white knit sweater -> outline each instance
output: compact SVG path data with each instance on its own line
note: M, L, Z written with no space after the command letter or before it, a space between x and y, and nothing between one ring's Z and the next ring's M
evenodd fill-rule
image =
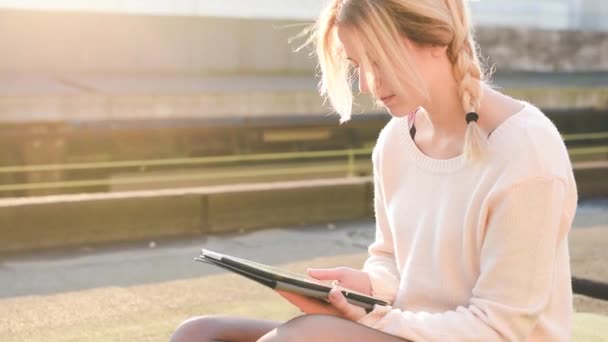
M571 165L565 146L555 126L541 111L525 102L525 107L496 128L489 138L486 159L477 163L469 161L462 156L446 160L433 159L423 154L410 137L408 118L392 118L381 133L373 153L375 192L376 240L369 248L370 255L363 268L371 276L373 295L390 301L391 307L378 306L358 322L385 332L415 341L569 341L571 332L572 296L567 237L577 206L577 193Z

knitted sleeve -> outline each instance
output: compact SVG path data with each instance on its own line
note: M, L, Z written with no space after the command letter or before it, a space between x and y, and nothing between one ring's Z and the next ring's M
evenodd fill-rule
M395 260L392 233L387 218L384 205L384 200L380 183L375 172L374 177L374 206L376 222L375 237L375 241L368 247L369 256L362 269L369 274L371 283L373 296L384 300L390 303L394 301L398 289L400 277Z
M557 178L535 178L512 186L494 195L490 202L480 255L480 274L475 284L468 304L445 312L414 312L376 305L374 310L359 320L360 323L400 337L416 341L524 341L539 319L540 314L547 305L555 282L556 270L568 268L567 247L567 236L572 220L570 210L563 210L568 201L565 183ZM377 254L390 253L390 239L377 241L372 249ZM384 264L388 273L390 269L388 260ZM563 336L563 340L568 340L571 336ZM559 324L555 324L554 329L560 329Z

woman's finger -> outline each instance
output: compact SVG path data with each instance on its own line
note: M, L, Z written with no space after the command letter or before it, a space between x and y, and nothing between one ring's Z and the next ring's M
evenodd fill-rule
M326 302L322 300L308 297L301 295L288 292L278 291L276 292L292 304L300 309L303 313L310 314L324 314L337 316L341 316L341 313L334 307Z
M339 280L343 276L343 272L342 269L338 268L328 269L318 269L308 268L307 271L308 275L316 279L321 280Z
M329 296L329 300L332 305L346 318L354 321L358 321L361 318L367 314L364 309L360 307L350 304L346 299L340 290L335 288L330 291Z

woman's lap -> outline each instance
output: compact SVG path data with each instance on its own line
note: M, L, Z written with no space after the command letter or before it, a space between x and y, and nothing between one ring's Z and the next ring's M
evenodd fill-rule
M404 342L405 340L400 338L360 324L352 321L333 316L321 315L304 315L295 318L279 326L260 339L259 342L273 342L277 341L292 342L328 341L335 342L365 341L388 342Z
M181 323L171 338L171 342L189 342L224 341L228 342L255 341L268 332L281 325L284 322L266 320L215 315L203 316L193 317Z
M287 342L319 342L328 341L335 342L366 341L389 342L404 342L404 340L346 319L325 315L303 315L286 322L225 316L204 316L194 317L182 323L176 330L171 338L171 342L195 342L214 341L237 342L245 341L274 342L278 341Z

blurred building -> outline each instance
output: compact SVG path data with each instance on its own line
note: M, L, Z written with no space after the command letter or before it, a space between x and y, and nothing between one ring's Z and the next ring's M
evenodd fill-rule
M7 8L109 12L128 14L150 15L230 17L266 19L294 19L309 20L315 18L326 0L204 0L113 0L81 1L59 0L50 1L44 0L0 0L0 8ZM493 0L469 0L477 23L504 26L515 26L550 29L569 30L593 30L608 31L608 2L604 0Z

